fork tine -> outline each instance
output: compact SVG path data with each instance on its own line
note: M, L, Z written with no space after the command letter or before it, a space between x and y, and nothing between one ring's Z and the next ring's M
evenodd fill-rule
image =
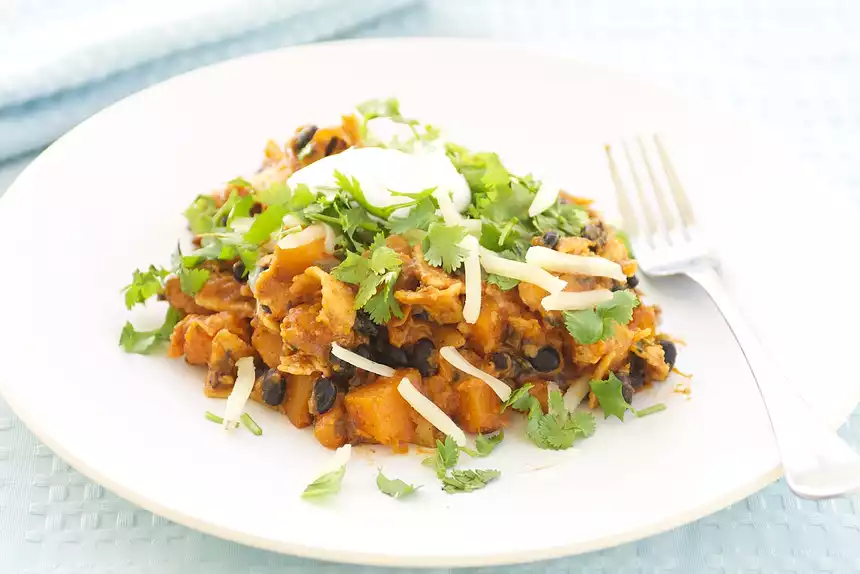
M611 177L616 191L616 197L619 211L623 221L623 226L631 237L639 237L638 222L634 211L631 204L624 184L621 178L612 154L612 150L610 145L606 145L605 150L607 155Z
M646 192L638 175L633 159L626 141L622 143L632 179L635 186L649 236L647 241L652 242L659 232L658 224L649 203Z
M669 183L670 188L679 212L682 223L688 227L692 226L696 223L693 210L686 193L679 179L672 163L659 136L660 135L654 134L654 141Z
M641 136L637 136L636 140L642 156L644 164L648 173L663 222L667 232L672 232L675 227L675 217L669 208L662 185L656 175L653 168L643 140Z

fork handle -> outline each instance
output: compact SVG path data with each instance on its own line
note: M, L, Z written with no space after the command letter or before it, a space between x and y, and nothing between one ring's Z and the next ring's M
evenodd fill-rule
M717 272L712 267L690 271L686 274L704 288L722 314L743 352L763 399L781 456L783 469L789 486L799 497L816 499L836 496L860 489L860 456L816 415L781 372L759 341L728 294Z

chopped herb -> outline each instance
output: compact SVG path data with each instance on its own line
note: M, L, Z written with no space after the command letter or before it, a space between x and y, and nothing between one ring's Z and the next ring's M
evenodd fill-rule
M383 235L378 234L365 257L347 250L346 259L331 271L335 279L360 286L354 302L355 309L364 308L370 315L372 320L379 324L388 322L392 315L402 317L402 312L394 296L394 289L402 264L400 257L395 251L386 245Z
M640 410L635 410L634 413L636 416L640 418L663 411L667 409L667 405L663 403L657 403L650 406Z
M385 207L378 207L370 204L361 188L360 184L355 177L348 177L336 169L333 175L339 188L348 193L356 203L363 208L370 214L385 220L389 219L393 213L399 209L416 205L425 198L430 196L435 188L431 188L423 191L421 193L412 195L412 200Z
M306 499L311 499L320 498L335 494L339 492L346 469L346 464L337 469L321 476L309 484L305 489L301 496Z
M549 392L548 400L549 412L544 414L538 399L526 392L509 401L511 407L517 410L527 412L527 435L539 448L555 450L563 450L571 447L578 438L586 438L592 435L596 427L593 415L586 412L571 413L565 408L562 395L559 391L554 389Z
M150 298L163 293L164 285L165 280L170 273L166 270L150 264L149 270L143 272L138 269L133 272L133 278L131 283L123 288L125 295L125 303L128 309L131 309L134 305L143 303Z
M565 324L569 332L579 344L592 344L613 336L616 323L624 325L631 321L633 309L640 303L635 295L628 290L614 292L612 300L599 304L593 309L588 309L564 312Z
M453 470L450 475L442 477L443 486L442 489L448 493L458 493L471 492L485 487L491 481L499 477L501 473L497 470Z
M398 98L387 98L371 99L361 103L356 106L357 110L363 117L365 121L378 117L386 117L394 119L401 119Z
M137 331L130 322L126 323L121 333L119 343L126 352L138 354L148 354L156 351L163 344L168 342L173 329L182 317L182 313L170 306L166 314L164 322L160 328L150 331Z
M400 218L392 218L386 223L391 233L400 234L408 232L416 229L426 231L430 225L441 220L436 214L436 206L431 198L425 198L418 203L409 213L406 217Z
M285 182L275 182L266 189L258 191L256 194L257 201L268 206L272 206L276 205L283 206L288 206L291 204L292 192L289 187Z
M223 424L223 418L220 416L216 415L210 411L206 411L205 414L205 418L210 421L220 424Z
M592 391L595 395L606 418L612 415L623 421L625 412L629 410L634 411L633 407L624 399L622 391L623 384L621 380L616 377L614 373L610 373L606 380L594 380L590 381L590 386Z
M442 223L434 223L429 226L428 233L423 242L425 260L430 264L437 267L441 267L450 274L459 269L465 260L467 252L459 243L467 236L467 230L461 226L449 226Z
M486 280L487 284L495 284L501 291L507 291L512 289L517 286L520 282L519 280L494 274L488 274Z
M243 413L240 418L241 422L256 436L261 436L263 433L261 427L253 420L249 414Z
M476 439L476 445L477 455L480 457L486 457L494 450L497 445L501 443L504 438L504 431L500 430L496 435L488 437L479 433Z
M424 459L421 463L435 469L438 477L441 479L446 475L447 469L452 468L457 464L459 457L460 449L457 444L450 436L446 436L444 443L437 439L436 444L436 450L435 454Z
M512 393L508 399L502 406L501 412L504 412L509 406L518 411L527 411L529 407L530 398L534 398L529 393L530 389L535 386L531 383L526 383Z
M205 195L199 195L183 213L186 218L191 232L196 235L210 232L215 226L213 219L216 210L215 201L213 197Z
M270 205L267 209L258 215L254 220L250 228L244 235L243 240L250 244L257 245L267 242L271 237L272 233L279 230L283 224L283 218L288 212L287 206L279 205Z
M398 499L411 495L421 487L408 484L399 479L390 479L385 476L380 469L376 481L378 489L383 493L393 498Z

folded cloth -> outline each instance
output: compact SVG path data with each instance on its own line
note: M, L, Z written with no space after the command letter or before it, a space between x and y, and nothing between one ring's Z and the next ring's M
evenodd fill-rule
M415 4L421 0L262 0L251 3L239 0L36 0L14 3L15 9L0 18L0 161L43 147L97 110L148 85L193 68L232 57L286 45L336 38L394 11Z

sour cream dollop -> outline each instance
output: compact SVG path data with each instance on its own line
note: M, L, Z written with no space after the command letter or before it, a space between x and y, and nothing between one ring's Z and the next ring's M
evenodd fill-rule
M291 175L287 182L292 187L303 183L316 192L333 193L325 188L337 188L333 173L339 171L348 177L354 177L359 183L367 199L373 206L384 207L405 202L408 198L392 195L391 191L406 193L416 193L429 188L434 188L451 193L453 202L458 211L463 212L471 201L471 193L467 182L442 151L430 151L413 154L390 148L367 147L363 148L351 148L341 153L321 159ZM396 216L404 216L409 210L401 209L396 212Z

